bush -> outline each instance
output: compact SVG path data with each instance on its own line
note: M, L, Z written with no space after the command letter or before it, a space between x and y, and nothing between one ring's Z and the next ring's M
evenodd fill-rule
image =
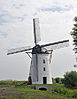
M0 85L11 85L12 83L12 81L0 81Z
M77 72L76 71L72 71L70 72L66 72L66 74L64 76L64 83L65 87L73 89L77 88Z
M64 84L64 78L61 78L61 83Z
M56 83L60 83L59 84L61 83L61 79L58 77L56 78L55 79Z
M57 77L55 79L53 78L52 77L52 81L59 84L64 84L64 78Z
M72 93L72 98L77 98L77 90L74 90Z
M0 81L0 85L5 85L7 84L3 81Z
M71 98L77 98L77 89L72 90L65 88L58 87L54 89L53 93L58 94L56 93L67 96Z
M54 92L65 95L68 94L69 94L69 93L68 89L59 87L58 87L54 89Z

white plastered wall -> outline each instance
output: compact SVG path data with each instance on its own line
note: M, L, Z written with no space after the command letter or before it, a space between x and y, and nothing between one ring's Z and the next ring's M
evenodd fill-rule
M50 54L37 54L38 58L37 57L38 61L38 81L33 81L33 77L37 77L34 72L33 70L35 69L33 69L34 67L33 63L35 62L32 62L30 69L30 75L32 79L32 84L43 84L43 77L47 77L47 84L52 84L51 70L50 61ZM45 60L45 63L43 63L43 60ZM32 59L33 60L35 59L33 59L34 57L33 55ZM44 69L43 68L45 68L45 72ZM34 55L36 54L32 54Z

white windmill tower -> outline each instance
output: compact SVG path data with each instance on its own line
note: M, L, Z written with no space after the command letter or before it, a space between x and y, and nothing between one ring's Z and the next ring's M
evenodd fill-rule
M39 45L38 42L41 40L40 35L39 20L40 19L37 18L33 19L34 33L34 40L35 46L31 48L32 47L26 46L28 47L24 47L13 49L8 50L8 51L7 55L12 54L18 53L21 52L25 52L29 54L29 53L33 53L32 54L30 69L29 76L30 76L32 80L32 84L52 84L51 69L50 65L51 61L52 52L53 50L61 48L66 47L69 45L69 40L65 40L56 42L43 45ZM33 50L30 52L28 51Z

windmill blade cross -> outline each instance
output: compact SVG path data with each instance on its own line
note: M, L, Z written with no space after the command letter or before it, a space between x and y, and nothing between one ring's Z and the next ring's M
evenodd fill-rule
M34 39L35 45L41 40L40 33L40 29L39 22L39 18L35 18L34 20L33 18L33 22L34 32Z
M64 41L60 41L56 42L43 45L40 46L46 48L49 50L53 50L61 48L68 47L69 45L69 40L62 40Z
M33 49L29 46L24 46L26 47L23 47L11 49L8 50L7 55L13 54L26 51L31 50Z

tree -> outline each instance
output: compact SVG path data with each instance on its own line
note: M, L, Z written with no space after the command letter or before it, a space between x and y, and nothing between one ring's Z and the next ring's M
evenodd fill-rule
M76 54L77 52L77 15L74 19L75 23L74 22L74 27L72 29L71 34L73 38L74 46L74 50Z
M77 72L76 71L72 71L70 72L66 72L66 74L64 76L64 83L65 87L74 89L77 88Z
M64 78L61 78L61 83L64 84Z
M56 83L60 83L59 84L61 83L61 78L57 77L55 79Z

